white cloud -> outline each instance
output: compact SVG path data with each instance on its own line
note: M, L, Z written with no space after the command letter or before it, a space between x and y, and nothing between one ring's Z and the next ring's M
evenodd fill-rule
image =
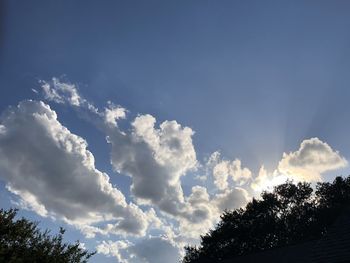
M243 184L251 177L251 173L247 168L243 168L239 160L228 162L219 160L220 154L210 158L210 164L213 168L218 164L214 159L226 165L228 174L232 182L229 188L227 184L224 192L213 196L209 195L206 188L199 186L194 186L191 193L188 197L184 196L181 184L181 177L190 171L194 170L199 166L192 141L193 131L187 127L183 127L175 121L166 121L160 124L159 128L155 128L156 120L152 115L140 115L132 123L132 131L127 133L120 131L118 127L107 129L108 141L112 146L112 164L118 172L129 175L132 179L131 192L139 203L154 205L177 221L178 225L178 231L183 238L198 239L199 235L204 233L216 223L223 209L231 209L239 207L247 202L248 196L247 192L240 188L232 187L233 183Z
M80 96L75 85L70 83L65 83L56 78L52 78L52 82L41 81L41 87L44 94L45 99L56 102L57 103L63 103L67 102L72 105L75 106L80 106L80 104L84 101Z
M141 204L153 205L169 215L178 222L180 231L192 225L191 231L184 231L192 236L212 226L219 216L220 209L214 206L222 204L218 201L225 196L228 198L232 197L232 205L239 204L244 196L239 198L241 192L236 189L226 187L221 195L216 197L210 197L205 188L198 186L194 187L189 197L184 196L181 184L181 177L191 171L195 171L199 165L192 141L193 132L191 128L182 126L175 121L165 121L156 128L156 119L149 114L137 116L131 124L131 131L121 131L117 125L117 120L125 117L125 109L108 102L109 106L102 113L94 111L103 121L98 123L107 134L107 140L111 145L112 149L111 156L111 162L115 170L132 178L131 192L136 201ZM250 171L246 168L242 168L239 160L228 162L219 160L221 154L211 155L211 162L212 168L220 162L226 165L228 176L235 182L241 184L250 178ZM100 231L90 227L83 230L89 234ZM158 228L165 228L163 224L158 223ZM236 197L233 193L237 193Z
M28 210L32 210L36 212L38 214L43 217L47 217L48 216L48 212L45 207L45 206L39 203L35 195L31 194L31 193L24 190L20 191L14 189L8 184L6 187L8 191L9 191L21 197L19 200L11 201L13 202L20 207L21 207Z
M328 171L334 170L345 167L347 163L346 159L340 155L338 151L334 151L327 143L323 142L317 138L312 138L303 141L300 146L299 151L288 153L290 154L284 153L281 161L279 162L278 169L281 173L291 176L297 180L313 181L317 181L322 179L321 174Z
M81 227L106 220L111 220L115 222L110 229L112 233L143 235L147 227L147 216L135 205L126 203L124 195L110 184L108 175L96 169L94 163L94 157L91 152L87 150L87 142L80 137L73 134L57 120L57 115L50 107L42 102L24 101L16 107L11 107L2 115L0 122L5 132L0 133L0 175L7 183L8 189L22 198L22 204L34 210L41 215L49 215L60 218L70 223Z
M228 188L230 184L230 179L236 184L241 185L245 184L252 176L251 171L247 168L242 166L241 162L238 158L232 161L222 160L221 161L219 152L214 152L209 159L210 165L213 166L213 171L214 183L218 189L223 190Z
M227 190L225 192L217 194L214 199L214 204L217 208L219 210L219 214L220 214L225 210L233 210L242 207L247 204L250 198L248 192L244 189L239 187L235 187L235 188Z
M180 258L180 253L178 248L170 241L164 238L160 237L153 237L146 239L142 240L134 245L134 246L130 248L131 253L132 253L139 259L141 259L140 262L151 263L164 263L165 259L169 263L175 263L179 262Z
M322 174L326 172L346 167L348 162L345 158L341 156L339 152L334 150L326 143L317 138L311 138L303 141L297 151L288 153L283 153L283 156L279 163L277 168L273 172L269 172L262 166L257 176L252 183L251 186L255 191L260 191L268 189L271 190L275 186L284 182L288 179L296 182L303 181L309 182L322 181Z
M199 186L192 187L190 196L186 198L187 208L183 216L180 220L180 231L184 236L188 236L193 237L193 236L203 232L203 228L209 229L212 225L216 218L216 208L212 206L211 200L206 188Z
M225 209L236 208L247 202L247 193L242 189L231 187L227 187L225 192L220 195L210 196L205 188L201 186L194 186L189 197L184 196L181 184L181 177L190 171L194 170L199 166L192 141L193 131L187 127L183 127L175 121L166 121L160 124L159 128L155 128L156 120L152 115L140 115L132 123L132 130L128 133L123 132L117 127L107 129L108 141L112 146L112 164L118 172L129 175L132 179L131 192L139 203L154 205L169 215L178 222L178 233L183 237L191 239L198 239L199 235L204 233L218 221L221 212ZM247 168L242 168L239 160L235 160L227 164L229 175L233 182L244 182L250 178L251 174Z
M3 134L5 134L6 130L6 127L4 125L0 125L0 135Z
M217 223L221 215L224 210L232 210L243 206L248 202L249 198L248 192L242 188L235 187L227 189L223 192L216 193L215 195L209 195L206 188L201 186L194 186L189 197L186 198L187 206L186 216L179 219L179 231L183 237L188 238L188 242L196 242L199 236L206 233L210 229Z
M179 262L180 258L180 249L173 244L170 240L162 237L151 237L144 239L140 240L134 244L128 241L104 241L97 246L97 252L109 256L113 256L117 258L118 262L123 263L164 263L165 261L169 263L175 263Z
M110 102L108 102L108 106L105 110L104 114L105 120L106 123L109 124L116 126L117 124L117 120L121 119L125 119L126 115L126 109L120 106L116 106L114 105Z
M148 225L164 235L162 238L144 239L139 242L133 243L128 241L116 243L111 241L102 243L98 248L100 253L112 255L122 262L157 262L156 255L148 255L151 245L147 247L145 242L157 244L167 242L171 244L176 241L178 246L188 242L198 242L199 234L204 234L218 222L220 214L226 209L231 210L244 206L250 198L247 191L248 183L255 190L261 192L283 182L288 179L314 181L319 180L324 172L343 167L348 163L339 153L331 149L329 145L315 138L303 142L298 151L284 155L277 168L270 173L262 166L256 178L252 178L252 173L248 168L243 166L239 159L229 160L222 159L219 152L213 153L206 164L202 166L197 160L196 154L192 139L194 133L191 128L182 126L177 121L163 121L158 127L155 117L147 114L138 116L132 121L130 130L121 130L118 126L118 120L125 119L127 110L110 102L107 107L101 112L80 96L75 86L71 84L65 84L53 79L52 83L44 83L43 88L46 99L60 103L66 103L92 112L91 119L106 135L107 141L111 146L111 163L116 171L131 178L131 197L139 204L149 205L154 207L145 212L139 211L136 205L127 205L130 209L140 216ZM98 233L103 234L117 232L116 225L125 229L133 229L138 225L138 221L133 222L132 218L139 218L131 213L123 217L128 219L119 224L108 224L104 227L98 227L91 225L85 225L81 227L82 231L91 237ZM189 196L184 195L181 181L183 176L191 172L195 172L198 167L204 168L204 175L194 175L208 185L208 189L202 186L193 186ZM6 134L8 129L0 127L0 134ZM155 212L164 212L160 218ZM44 215L45 210L41 209Z
M121 131L117 125L117 120L125 117L126 110L109 102L109 107L103 112L92 110L92 120L107 134L107 141L112 145L111 162L117 172L132 177L131 191L133 198L140 204L152 205L156 207L180 224L180 228L192 224L196 224L191 233L194 237L195 229L201 228L201 234L206 226L211 227L213 223L218 217L216 208L212 204L197 204L191 208L192 197L187 199L184 196L181 184L181 177L190 171L196 171L198 163L192 140L194 132L188 127L183 127L175 121L165 121L155 128L156 120L152 115L139 115L131 124L131 131ZM81 229L87 236L91 237L98 233L106 233L114 230L109 226L104 229L89 226L85 226ZM158 228L174 238L180 238L173 231L169 231L169 224L157 221ZM147 219L150 224L155 223L151 214L147 214ZM84 100L83 108L90 103ZM64 103L70 103L66 99ZM204 225L202 220L206 222Z
M229 165L227 161L223 161L219 163L213 168L213 171L214 183L217 188L221 190L227 189L228 187Z
M195 168L197 164L196 153L192 141L192 136L194 133L190 127L183 127L175 121L165 121L160 124L160 128L156 129L154 126L156 121L154 117L150 115L141 115L135 119L132 125L134 128L134 134L136 137L141 139L149 145L154 154L156 161L160 164L167 167L171 171L174 176L172 176L173 181L176 182L180 176L184 175L188 171Z
M129 247L133 245L132 243L126 240L121 240L119 241L104 241L96 247L96 251L101 254L105 254L104 255L116 257L119 263L128 263L128 259L130 256L128 251Z
M270 173L266 170L264 166L261 166L259 170L258 174L251 184L251 188L257 192L260 193L265 190L269 190L269 191L273 190L273 187L281 183L283 183L289 178L284 175L277 174L277 170L273 171L275 172Z
M106 131L108 135L107 140L112 146L111 160L112 164L117 171L127 175L132 178L131 192L140 203L146 203L155 205L164 211L172 215L179 215L185 207L183 193L181 186L180 178L189 171L196 169L197 162L196 155L192 142L193 131L187 127L184 128L175 121L166 121L162 123L158 129L154 127L156 121L154 117L150 115L143 115L138 117L132 122L132 133L125 133L121 131L116 127L107 129Z
M175 121L164 121L157 129L155 126L156 121L154 117L150 115L139 115L131 124L132 130L127 132L120 130L117 124L118 119L125 119L127 110L120 106L115 106L112 102L108 102L108 106L102 113L90 103L81 97L73 84L62 83L54 77L51 83L43 82L42 88L46 99L59 103L67 103L74 106L79 106L83 110L87 109L92 113L91 120L101 129L107 134L107 142L111 144L112 149L111 154L111 162L115 170L122 174L132 177L132 183L130 187L132 195L138 203L143 204L155 205L162 211L174 216L183 215L186 209L180 178L188 172L196 169L198 164L192 140L193 130L187 127L183 127ZM72 91L78 98L79 104L71 103L71 93L66 90Z

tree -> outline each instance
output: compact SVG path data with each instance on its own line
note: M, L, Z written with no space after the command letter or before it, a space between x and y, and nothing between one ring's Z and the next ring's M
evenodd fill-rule
M350 177L345 178L337 177L333 183L317 183L315 191L309 183L301 183L295 184L290 181L275 187L272 192L263 192L260 199L254 199L243 208L237 209L233 211L226 211L221 215L221 219L215 228L211 230L201 238L200 247L190 246L185 247L186 254L182 261L184 263L192 263L219 262L225 259L268 249L297 243L318 238L327 233L327 228L335 219L343 207L350 203Z
M79 241L76 241L75 244L68 244L63 242L64 229L60 228L58 235L50 236L50 230L40 231L38 228L38 223L30 221L24 218L15 220L17 209L10 209L8 210L0 209L0 262L16 263L35 262L44 262L59 263L63 262L76 263L86 262L96 252L90 253L86 250L81 248Z

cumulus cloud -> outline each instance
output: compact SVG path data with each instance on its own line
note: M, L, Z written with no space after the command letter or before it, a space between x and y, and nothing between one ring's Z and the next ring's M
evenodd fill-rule
M165 258L168 263L176 263L180 260L180 255L179 250L173 243L166 239L161 237L150 237L152 238L142 240L142 241L135 244L134 246L130 248L131 252L146 263L163 263Z
M7 183L7 189L20 197L18 202L21 206L36 211L39 215L60 218L80 229L88 237L93 237L98 233L104 235L110 234L155 235L140 239L129 239L117 241L104 241L96 247L99 253L115 257L121 263L176 262L182 252L181 246L189 243L196 244L200 234L204 234L218 222L220 214L225 210L231 210L244 206L250 198L247 190L249 186L259 192L270 188L288 179L313 181L321 179L323 173L346 166L348 161L326 143L314 138L303 141L297 151L284 154L277 168L270 172L262 166L257 176L253 179L252 172L237 159L229 160L221 158L220 152L214 152L203 166L198 162L192 139L194 132L191 128L183 126L176 121L164 121L159 124L154 116L147 114L138 116L131 122L129 129L122 130L118 125L119 120L126 118L127 109L110 102L101 112L81 96L74 84L64 83L54 77L50 82L41 81L43 96L49 101L71 105L76 111L85 113L84 117L90 120L105 133L107 141L111 147L111 164L116 171L131 178L130 198L137 203L127 203L123 194L110 183L109 176L95 168L93 154L88 151L86 141L72 133L57 120L56 113L47 105L41 102L26 101L13 108L9 108L0 119L0 175ZM191 173L201 179L199 183L207 186L194 185L188 195L184 194L181 181L184 176ZM137 205L142 205L144 211Z
M126 203L124 195L116 188L111 185L108 175L95 168L94 157L91 152L87 150L87 142L80 137L72 133L58 121L56 113L47 105L42 102L24 101L16 107L12 107L3 113L0 119L1 126L0 139L0 175L7 183L7 188L14 193L22 198L22 203L42 215L49 215L60 218L70 223L81 227L106 220L115 222L110 227L111 232L126 234L143 235L147 227L147 216L135 205Z
M321 174L328 171L334 170L345 167L347 163L346 159L340 155L339 151L335 151L326 143L317 138L312 138L303 141L300 146L300 147L296 152L284 153L282 159L279 163L278 168L279 171L284 174L293 176L296 180L315 181L321 180Z
M131 177L132 182L130 188L132 196L138 204L151 205L163 212L178 223L177 231L187 238L193 238L200 233L204 233L217 222L220 214L224 209L234 209L245 205L249 198L248 192L244 188L249 184L255 191L261 191L283 182L287 179L314 181L319 180L324 172L344 167L348 162L337 152L333 150L329 145L316 138L305 140L298 151L284 154L276 169L269 172L262 166L257 176L253 179L252 173L248 168L243 166L239 159L227 160L221 158L220 152L214 152L204 166L204 175L195 175L203 182L213 183L214 189L201 186L194 186L188 196L184 195L181 182L182 177L190 172L194 172L200 165L197 159L192 139L194 133L192 129L181 125L175 121L165 121L157 125L156 119L151 115L147 114L137 116L131 123L130 130L122 130L117 126L119 119L125 119L127 110L110 102L104 110L100 111L80 96L74 85L60 82L55 78L49 83L43 82L42 86L46 99L60 103L67 103L71 105L90 110L93 114L94 123L106 134L107 141L111 147L111 163L114 169L121 174ZM149 223L169 233L173 240L178 237L173 231L169 231L169 225L157 217L154 210L143 214ZM85 233L105 233L109 231L115 231L115 225L109 224L103 229L90 226L84 226ZM128 219L124 224L118 224L124 228L134 228L134 224ZM5 134L6 130L0 126L0 134ZM208 182L209 175L213 182ZM137 210L137 206L129 205ZM45 213L44 209L40 210Z
M96 251L101 254L105 254L104 255L116 257L119 263L129 262L128 260L131 256L129 251L129 247L133 245L132 243L126 240L121 240L119 241L104 241L96 247Z
M219 210L216 205L221 204L218 200L224 196L233 198L232 203L241 202L238 197L241 192L234 188L229 189L228 185L220 189L226 191L219 197L210 197L204 188L198 186L193 188L189 197L185 197L183 191L180 178L191 171L195 171L199 165L192 140L194 132L191 128L182 126L175 121L164 121L157 127L155 118L149 114L137 116L131 123L131 131L122 131L117 125L117 121L126 117L126 109L109 102L103 113L93 110L102 121L98 123L107 136L107 141L111 146L111 162L115 170L120 173L131 177L132 181L130 188L132 195L139 204L153 205L178 221L181 228L190 224L198 225L191 229L210 227L217 219ZM218 173L224 171L233 183L241 184L250 178L251 174L249 170L241 166L241 162L237 159L231 162L220 160L220 153L211 155L211 164L217 178L221 177ZM57 85L49 86L58 94ZM82 99L81 107L89 103ZM65 99L64 103L69 103L69 99ZM92 228L84 228L89 232ZM236 196L232 193L238 192Z
M164 263L165 261L171 263L175 263L179 262L180 258L180 249L168 239L161 237L148 237L150 238L143 239L134 244L128 241L104 241L97 246L97 252L109 256L113 256L117 258L118 262L123 263Z
M187 208L183 214L183 218L179 218L179 230L182 235L188 238L198 238L199 234L203 233L211 227L217 219L217 211L216 207L214 207L209 194L208 195L207 189L201 186L192 186L191 194L186 198Z
M199 186L193 186L190 195L186 198L187 206L187 213L185 217L179 219L179 230L186 239L187 237L187 242L196 242L198 236L205 233L217 223L221 215L224 210L232 210L243 206L249 201L249 194L245 189L237 187L233 187L217 193L213 195L210 195L205 187Z
M288 179L296 182L300 181L313 182L322 180L322 174L326 172L346 167L348 162L339 152L334 150L326 143L317 138L311 138L303 141L297 151L288 153L283 153L282 159L280 161L277 168L273 171L269 172L262 166L257 176L254 180L251 185L254 190L259 191L266 189L271 189L276 185L283 183Z
M234 207L240 207L243 201L247 199L246 193L235 188L227 188L225 193L217 196L210 196L205 188L201 186L194 186L189 196L184 196L181 184L181 177L187 173L197 168L198 163L192 140L193 131L187 127L183 127L175 121L165 121L156 128L156 119L150 115L140 115L132 123L132 130L128 133L122 132L116 126L109 132L108 140L112 145L112 164L118 172L129 175L132 179L131 192L140 204L154 205L177 221L178 225L178 231L183 238L198 239L199 234L203 234L216 223L223 209L230 209ZM243 177L237 173L243 173L247 170L241 167L240 162L234 161L229 166L231 178L236 181Z
M121 119L125 119L126 115L126 109L120 106L115 106L113 103L109 102L108 101L108 106L105 110L104 114L105 122L108 124L116 126L117 124L117 120Z
M190 235L194 236L197 229L204 233L204 227L211 227L218 217L217 211L211 199L210 203L194 204L195 192L188 198L184 196L180 178L190 171L195 171L198 166L195 150L192 141L193 132L191 128L182 126L175 121L164 121L156 128L156 119L150 115L140 115L131 122L131 131L121 131L116 122L125 117L126 110L110 102L103 112L93 109L92 119L95 124L106 133L107 141L111 146L111 163L115 170L121 174L130 176L132 180L130 188L133 198L140 204L152 205L173 218L179 225L179 232L185 226L195 224ZM85 225L82 230L86 235L91 237L96 233L106 233L114 229L109 225L103 229ZM167 224L153 219L153 224L173 238L179 238ZM85 109L90 103L82 99L83 103L79 107ZM152 224L152 214L146 214L148 222ZM64 103L69 103L69 100L65 99ZM56 85L51 85L55 91Z
M193 186L189 197L184 195L181 183L182 176L198 167L195 150L192 142L193 130L187 127L183 127L175 121L165 121L156 128L156 119L150 115L139 115L131 124L131 131L127 132L120 131L118 127L106 129L108 135L107 139L112 147L111 162L115 169L120 173L128 175L132 178L131 192L140 204L154 205L177 221L179 233L188 240L198 239L199 234L203 234L217 222L223 210L237 208L245 204L249 198L246 191L240 188L234 188L233 183L242 184L251 178L251 172L246 168L242 167L241 162L237 159L231 162L220 160L220 154L211 155L208 166L215 170L218 165L224 164L231 184L219 189L220 193L210 195L204 186Z
M233 188L228 190L225 190L225 192L217 194L214 199L214 204L217 208L218 209L220 214L225 210L233 210L241 207L247 204L248 200L249 200L249 196L248 192L244 189L239 187L238 187Z
M180 179L185 174L189 171L195 169L197 164L196 155L192 142L193 131L187 127L183 127L175 121L166 121L161 124L159 128L155 128L155 118L150 115L140 115L132 123L132 131L128 133L121 132L116 126L112 129L107 129L107 141L112 145L111 162L115 170L132 178L131 192L140 203L154 204L162 210L172 215L179 215L184 207L184 199Z
M213 171L214 183L218 189L223 190L228 189L231 180L238 185L242 185L248 181L252 176L251 171L247 168L242 166L241 161L238 159L232 160L234 161L221 160L219 152L214 152L209 159L208 164L213 167Z
M184 175L189 171L196 169L198 163L192 140L193 131L188 127L183 127L175 121L165 121L160 124L159 128L155 127L156 119L150 115L141 115L135 118L131 125L131 131L121 131L117 125L117 121L126 117L126 109L120 106L115 106L112 102L108 102L108 105L102 113L95 108L91 109L93 122L106 133L107 141L111 146L111 162L115 170L122 174L132 177L131 192L136 201L141 204L145 204L154 205L162 211L174 216L182 216L187 215L183 192L180 179ZM44 93L46 99L59 103L67 103L74 106L80 106L81 109L90 108L91 103L88 102L79 95L76 88L73 84L62 83L57 79L53 77L52 82L43 82L42 86ZM78 101L80 103L72 103L72 101ZM72 98L79 98L75 100Z
M209 195L206 188L201 186L194 186L189 196L184 196L181 183L181 177L190 171L194 171L198 166L195 149L192 142L193 130L187 127L183 127L175 121L165 121L156 128L156 119L150 115L140 115L131 123L131 132L121 132L118 127L106 129L108 135L107 140L112 145L111 163L118 172L128 175L132 178L131 192L140 204L154 205L169 215L178 222L179 232L185 238L198 238L199 234L203 234L216 223L221 212L225 209L230 209L239 207L247 202L248 195L243 189L232 187L226 187L224 192L213 196ZM232 182L242 183L249 179L251 174L247 168L243 168L239 159L231 162L218 161L227 164L227 170Z

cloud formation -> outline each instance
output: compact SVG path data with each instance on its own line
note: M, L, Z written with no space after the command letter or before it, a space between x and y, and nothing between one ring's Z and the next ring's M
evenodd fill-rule
M186 197L183 192L181 181L182 176L198 167L195 150L192 142L193 130L187 127L183 127L175 121L165 121L156 128L156 119L150 115L139 115L131 124L131 132L121 132L117 126L106 129L108 135L107 140L112 146L111 161L113 166L119 173L129 175L132 179L131 192L139 204L147 204L156 207L167 214L178 223L178 231L182 237L193 239L204 233L216 223L221 212L225 209L237 208L245 204L249 197L245 190L233 187L226 187L224 192L214 195L209 195L206 188L199 186L193 186L190 195ZM241 167L240 161L236 160L228 164L229 173L234 181L245 180L250 177L250 170Z
M214 152L209 159L210 164L213 166L213 171L214 183L218 189L223 190L227 189L233 182L239 185L244 185L250 178L251 180L252 175L251 171L247 168L242 166L241 161L238 159L232 160L234 161L222 160L220 158L220 152ZM229 182L232 181L232 183Z
M219 196L208 195L207 190L199 186L194 186L191 193L188 197L184 195L180 179L189 172L195 172L200 165L197 159L192 139L194 133L191 128L182 126L175 121L164 121L157 127L155 118L148 114L137 116L131 123L131 129L124 131L119 128L117 121L125 118L126 109L109 102L107 108L102 112L90 106L92 104L78 96L84 103L74 109L90 110L92 122L106 134L107 141L111 146L111 164L118 173L131 177L132 181L130 188L133 199L139 204L152 206L164 213L163 215L172 219L173 223L169 226L166 220L158 220L157 227L170 238L179 242L185 242L184 240L191 242L217 222L220 213L225 205L219 205L224 197L232 196L230 207L241 206L241 201L246 199L246 195L234 188L228 189ZM238 169L245 171L235 160L229 168L234 180L241 179ZM82 230L86 235L91 236L95 233L107 233L106 229L99 229L85 226ZM62 98L64 102L71 105L69 95L63 93ZM50 84L51 89L55 90L57 86ZM208 197L200 199L200 195ZM147 214L150 222L150 214Z
M75 85L70 83L62 82L58 79L54 77L51 82L41 81L41 86L45 99L56 102L57 103L63 103L67 102L72 105L75 106L80 106L83 101L84 103L84 101L80 96Z
M299 149L295 152L288 153L284 153L281 161L279 162L278 169L281 173L292 176L298 180L313 181L317 181L322 179L321 174L328 171L334 170L345 167L347 163L346 159L340 155L338 151L335 151L326 143L317 138L312 138L310 139L304 140L301 144Z
M337 151L333 150L329 145L318 138L311 138L303 141L297 151L288 153L283 153L282 159L279 162L278 166L274 171L270 173L262 166L257 176L254 180L251 185L253 189L260 192L265 189L271 188L276 185L283 183L288 179L297 182L302 181L311 182L322 181L322 175L326 172L346 167L348 163L346 159Z
M111 185L108 175L95 168L93 155L87 148L87 142L80 137L72 133L58 121L56 113L47 105L42 102L28 101L23 101L16 107L12 107L3 113L0 120L1 125L0 142L0 175L7 183L8 189L22 198L22 202L44 216L51 215L62 219L70 223L81 226L109 220L115 221L110 231L117 233L140 235L144 234L148 224L146 215L135 205L126 203L124 195L116 188Z
M107 141L111 146L111 164L117 172L131 177L132 181L130 189L134 199L140 204L145 204L156 207L170 216L178 222L180 229L191 224L197 225L191 229L191 235L195 233L196 229L204 229L203 227L211 227L213 223L217 221L218 215L224 205L216 207L225 196L234 198L230 206L241 206L242 200L246 200L247 195L233 187L231 183L243 184L251 177L251 173L248 169L241 166L241 162L237 159L231 162L220 160L220 154L216 152L216 160L212 154L215 177L219 178L223 173L227 174L227 179L230 178L230 186L220 187L220 195L209 196L205 188L198 186L194 186L190 195L185 198L180 179L189 172L195 172L199 166L192 139L194 133L191 128L182 126L175 121L164 121L157 127L155 118L148 114L137 116L131 123L131 130L123 131L117 126L117 121L126 117L126 109L109 102L104 111L100 112L94 108L92 111L94 122L99 118L99 128L106 133ZM50 86L52 93L60 93L60 87L53 82ZM71 105L69 94L62 94L62 100ZM85 102L80 107L92 105L79 95L80 100ZM201 194L202 199L198 199Z
M206 163L202 164L198 159L192 140L194 132L191 128L183 126L176 121L164 121L158 124L154 116L147 114L139 115L130 122L129 128L120 129L119 121L126 118L126 109L111 102L101 111L80 96L74 85L62 83L55 78L49 83L43 82L42 88L46 99L59 103L65 103L86 114L91 121L106 135L106 139L111 148L110 160L115 172L131 177L130 198L138 204L126 204L124 197L119 191L122 201L118 213L122 215L116 219L116 212L108 205L101 211L92 210L85 219L95 214L107 220L114 219L116 223L109 223L102 227L97 227L90 223L80 226L81 231L90 237L98 233L104 234L121 232L145 234L148 225L148 234L154 229L158 235L136 241L128 239L121 241L104 241L97 246L98 253L114 256L120 262L164 262L164 259L173 258L181 252L181 247L189 243L196 244L200 234L204 234L218 222L220 214L225 210L231 210L244 206L249 200L251 194L257 194L289 179L296 181L313 181L322 179L322 173L347 166L347 161L338 152L333 150L328 144L316 138L303 141L297 151L284 154L278 165L271 173L262 166L256 176L238 159L228 160L221 158L220 152L214 152ZM37 196L13 187L9 184L9 189L27 200L38 213L47 214L47 204L37 201ZM190 192L186 196L182 187L182 179L187 174L191 174L200 179L200 186L193 182ZM109 177L90 165L90 170L104 175L104 183L108 185L108 193L118 190L109 185ZM0 136L7 133L7 127L0 123ZM145 213L138 206L150 208ZM86 141L82 148L86 151ZM90 222L98 222L97 219Z
M179 231L184 237L188 238L187 241L190 242L195 241L200 235L205 233L217 223L221 214L225 210L235 209L243 206L249 201L249 195L247 191L242 188L236 187L228 188L223 191L218 191L214 194L210 195L205 187L201 186L193 186L190 194L186 199L187 209L187 213L184 218L179 218Z
M97 251L108 256L113 256L117 258L119 263L164 263L165 261L169 263L176 263L180 261L180 256L179 249L170 241L165 238L161 237L148 237L150 238L143 239L135 243L136 244L126 241L104 241L97 246Z
M111 125L116 126L117 124L117 120L126 118L126 109L120 106L117 106L110 102L108 102L108 107L106 108L105 109L104 115L105 123Z
M188 172L195 169L197 164L196 154L192 142L193 131L187 127L183 127L175 121L166 121L160 124L159 128L155 128L156 119L150 115L142 115L135 118L132 124L132 131L129 133L122 132L116 127L106 129L107 135L107 140L111 145L112 149L111 156L111 162L114 168L120 173L128 175L132 178L131 192L138 201L140 203L155 205L163 211L173 215L177 215L181 214L184 207L184 198L180 178Z
M216 195L214 200L214 204L217 208L219 210L219 214L220 214L225 210L233 210L243 206L247 203L249 199L249 195L247 191L244 189L239 187L235 187L235 188L230 189Z
M68 82L63 82L58 78L53 77L50 81L40 80L39 82L41 86L42 94L45 100L51 101L60 104L67 104L74 107L86 108L87 110L96 114L99 114L99 110L91 103L89 102L80 95L76 85ZM116 109L120 107L115 107L114 105L109 103L109 107L106 110L106 115L109 118L105 120L108 121L113 122L117 119L123 117L123 112ZM104 114L100 114L101 116Z

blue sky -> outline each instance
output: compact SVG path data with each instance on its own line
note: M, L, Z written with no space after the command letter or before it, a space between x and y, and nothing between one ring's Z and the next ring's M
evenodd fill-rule
M68 228L68 239L74 240L78 237L90 250L100 246L93 262L118 262L117 255L108 251L118 251L119 262L156 262L166 254L153 259L143 251L145 245L164 245L172 256L184 243L195 243L196 239L181 232L186 224L198 225L197 237L204 228L213 224L226 200L234 207L238 207L264 187L288 178L313 182L317 180L330 180L336 175L349 173L347 161L350 157L348 106L350 76L348 72L350 65L349 3L345 1L54 1L21 1L13 0L0 3L0 110L2 114L0 122L9 132L21 118L32 118L34 112L46 115L56 111L58 123L69 130L68 139L72 133L87 141L87 149L95 158L94 169L109 175L111 185L123 194L128 204L136 204L140 218L144 216L147 227L137 235L114 233L97 233L94 238L86 238L76 222L67 223L66 211L38 198L36 202L44 206L50 215L39 217L37 208L28 206L23 215L41 221L43 227L57 228L60 224ZM11 145L8 132L0 140L0 154L7 161L0 164L1 192L1 206L23 205L23 199L31 200L24 192L35 194L7 168L15 164L6 149L10 149L16 157L21 149L20 145ZM166 191L175 191L173 202L178 202L176 212L165 205L160 192L131 187L153 175L162 179ZM126 116L115 119L117 124L105 121L108 112L104 109L125 111ZM209 195L210 207L200 206L189 197L202 196ZM39 142L27 147L40 158L37 147L47 152L51 141L44 145ZM109 209L111 218L84 225L98 226L106 232L106 222L117 220ZM162 224L151 227L153 221L143 214L152 208ZM45 176L39 179L51 181L50 174L38 163L33 178L40 172ZM147 152L156 159L136 159L132 163L127 156L142 156L139 151ZM34 135L18 132L24 142L35 140ZM199 224L194 217L195 211L204 212L203 224ZM77 92L79 106L71 102L72 90ZM23 128L36 130L43 123L33 121L32 126ZM21 101L29 99L35 101L14 109ZM17 185L18 189L6 190L8 184ZM5 122L10 116L18 116L11 122ZM87 108L93 104L98 113ZM53 118L44 125L55 123ZM102 216L106 211L95 210ZM113 138L108 144L105 136ZM52 131L45 126L47 134ZM19 125L30 125L21 121ZM142 172L135 172L137 166Z

